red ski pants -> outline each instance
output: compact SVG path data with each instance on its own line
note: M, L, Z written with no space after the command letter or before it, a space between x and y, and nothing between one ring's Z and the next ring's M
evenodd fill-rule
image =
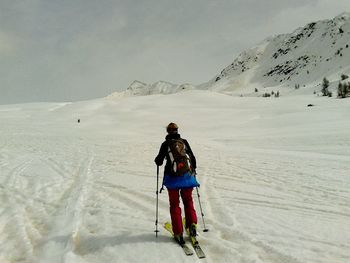
M180 202L180 194L182 199L184 207L185 212L186 224L186 229L193 223L197 224L197 219L196 212L194 208L193 200L192 195L193 188L187 188L185 189L168 189L170 208L170 212L172 224L172 227L174 235L178 235L183 233L183 226L181 213Z

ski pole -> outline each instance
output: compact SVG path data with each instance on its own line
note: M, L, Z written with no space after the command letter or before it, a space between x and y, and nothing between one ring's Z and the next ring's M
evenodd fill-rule
M156 197L156 219L155 224L156 228L155 233L156 233L156 237L158 237L158 231L159 233L158 226L158 199L159 191L158 193L159 183L159 167L157 164L157 182Z
M196 188L198 199L200 209L201 213L202 220L204 228L203 232L207 232L210 230L206 228L204 218L204 214L202 208L201 202L200 200L200 196L198 188L198 185Z

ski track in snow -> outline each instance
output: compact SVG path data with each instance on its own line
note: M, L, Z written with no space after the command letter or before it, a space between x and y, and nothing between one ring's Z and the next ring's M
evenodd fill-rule
M72 177L73 180L70 186L63 192L59 202L60 204L53 215L53 222L48 227L45 239L40 241L36 248L37 260L39 262L55 262L51 259L55 253L58 257L54 257L57 263L64 262L66 254L75 250L77 245L79 245L79 230L81 222L85 199L88 194L88 190L91 173L91 165L93 161L93 156L88 156L88 158L82 161L73 173ZM59 243L59 249L57 249L57 243Z
M334 188L325 185L327 174L323 172L323 176L311 174L305 174L306 166L309 165L318 170L327 169L327 167L319 167L322 162L318 160L305 164L301 167L296 166L302 160L287 159L283 156L273 156L275 168L264 165L266 155L260 160L248 154L245 159L243 154L239 152L235 159L226 161L225 169L209 169L204 172L208 177L206 184L212 187L205 187L208 205L207 209L210 213L210 223L220 235L215 237L224 240L229 254L234 254L243 261L247 250L254 249L251 254L260 255L253 261L260 262L303 262L298 259L298 255L303 249L304 244L314 247L314 251L310 257L310 261L319 262L331 262L332 256L342 255L345 260L349 256L344 250L350 250L349 244L338 244L312 236L307 229L301 229L299 234L294 232L298 229L285 224L285 220L280 222L274 218L275 210L280 210L287 214L303 217L315 217L326 225L333 224L337 218L342 218L346 223L350 218L350 211L348 205L349 190L345 188L340 191L334 191ZM283 244L279 241L284 239L285 234L269 233L271 237L270 243L266 243L266 235L263 228L269 225L273 225L275 229L290 230L290 239L296 242ZM334 252L327 255L330 259L318 256L324 252L316 247L320 244ZM294 173L300 174L299 181L294 177L290 177L290 172L284 174L285 167L295 169ZM223 247L214 247L210 253L220 255L223 251ZM237 219L237 211L247 209L247 214L243 214ZM316 187L312 187L316 176L317 181L324 181ZM251 190L240 190L240 185L250 186ZM265 213L254 213L254 209L262 209ZM283 192L274 197L274 190ZM253 229L246 228L245 225L257 227ZM339 180L339 187L346 182ZM208 163L216 157L208 157ZM269 191L260 191L267 187ZM242 256L239 251L245 251ZM225 164L225 159L220 161ZM341 208L336 210L332 207ZM248 219L251 223L246 223Z
M205 189L208 204L207 211L209 212L211 220L209 221L210 227L215 229L216 235L210 238L218 239L218 243L222 246L212 246L209 253L213 260L223 254L228 255L224 262L229 262L233 259L244 262L247 253L252 255L248 260L252 262L277 262L282 261L287 263L291 262L298 263L299 261L283 254L271 247L250 237L236 227L238 223L233 213L228 213L229 208L233 205L237 204L237 200L233 199L227 202L223 202L222 194L226 189L223 187L217 187L217 181L222 180L230 180L235 181L236 178L232 178L224 176L220 177L223 172L223 169L209 169L204 173L208 174L208 178L205 183L208 185L213 186ZM245 169L233 166L231 162L229 168L235 171L236 174L245 173Z
M106 133L98 127L93 129L83 121L80 125L64 124L65 118L56 126L51 123L40 124L50 119L51 114L64 114L67 108L74 108L74 104L60 105L47 105L47 113L41 115L37 122L30 119L27 123L15 122L26 115L26 110L13 111L14 122L6 115L8 125L0 127L3 135L0 139L0 263L74 263L133 262L190 262L289 263L345 263L350 257L350 241L347 234L350 230L350 183L348 178L350 162L345 150L340 154L313 151L315 147L311 139L309 148L293 148L286 139L278 148L278 137L269 144L262 142L255 147L248 136L221 139L221 130L208 124L208 129L213 129L218 138L207 140L205 135L187 136L198 159L198 176L201 186L199 190L208 232L204 234L196 190L193 194L199 221L199 239L207 258L203 260L185 256L162 227L162 223L170 220L166 189L159 197L159 236L157 240L153 231L155 227L156 168L153 162L163 138L149 133L137 139L132 132L136 126L124 117L106 110L105 114L124 122L121 126L109 127L119 135ZM126 113L131 119L137 116L157 116L159 109L155 108L153 113L144 109L141 99L135 98L136 111ZM241 117L235 125L248 125L250 120L255 122L256 110L253 114ZM99 102L92 110L100 111L103 104ZM236 112L229 104L227 116ZM193 111L194 116L202 116L201 110ZM124 108L133 107L129 100ZM164 170L160 169L160 184ZM197 105L208 97L201 97ZM169 120L165 111L164 122ZM130 136L125 124L129 124ZM344 148L349 141L343 140ZM76 122L69 116L69 122ZM147 123L148 127L155 126Z
M19 261L47 262L46 259L50 257L50 262L64 262L64 260L58 260L52 259L49 248L51 238L52 240L61 238L62 249L65 249L75 241L79 224L80 213L85 192L92 158L84 161L70 174L60 165L52 159L45 156L46 152L42 152L41 145L37 144L27 145L25 141L21 141L21 147L18 148L19 152L18 157L7 161L5 166L6 170L2 169L4 173L1 179L6 179L1 182L1 187L3 190L1 199L5 206L5 211L2 211L2 215L8 216L3 224L3 233L9 237L15 237L10 239L11 242L2 243L3 248L16 248L15 252L11 255L10 260ZM63 227L65 230L70 223L71 233L64 238L57 235ZM44 171L42 175L37 168L45 168L45 172L50 171L51 178L47 179L39 176L45 176ZM56 246L55 250L64 258L64 253L57 251ZM12 167L10 163L22 163ZM48 196L55 200L49 200Z

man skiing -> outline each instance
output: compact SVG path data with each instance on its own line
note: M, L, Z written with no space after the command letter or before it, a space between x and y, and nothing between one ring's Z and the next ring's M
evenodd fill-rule
M166 164L164 170L164 174L163 185L165 185L168 191L170 207L171 222L175 240L180 244L184 244L183 233L183 227L180 204L180 195L184 205L186 224L186 229L188 229L191 236L196 237L197 216L194 207L192 195L193 187L198 187L199 185L195 177L196 159L186 139L181 138L180 134L178 134L178 126L174 123L170 123L166 129L168 134L161 146L158 154L155 159L155 163L160 167L163 163L165 157L166 159Z

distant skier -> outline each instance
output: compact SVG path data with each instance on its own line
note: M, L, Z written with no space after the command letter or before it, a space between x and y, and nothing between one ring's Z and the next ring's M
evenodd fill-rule
M183 227L180 204L180 194L184 205L186 224L186 229L189 229L190 236L196 236L197 220L197 216L194 207L192 195L193 187L199 186L195 176L196 163L196 159L186 139L181 138L180 134L178 134L178 126L174 123L170 123L166 129L168 134L161 146L158 154L155 159L155 163L160 167L163 163L165 157L166 159L166 164L164 170L164 174L163 185L167 187L169 198L170 208L170 212L174 237L179 244L184 244L183 233Z

